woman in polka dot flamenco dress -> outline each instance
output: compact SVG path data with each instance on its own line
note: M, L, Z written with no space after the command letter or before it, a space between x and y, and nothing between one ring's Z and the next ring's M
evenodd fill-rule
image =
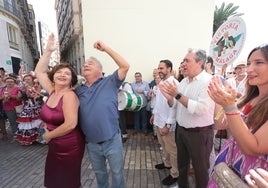
M16 140L22 145L30 145L37 141L37 137L40 135L39 130L42 126L42 122L40 118L40 111L43 103L40 85L36 82L35 81L35 77L30 74L28 74L23 77L23 81L24 85L21 89L21 95L23 102L23 109L20 113L18 117L17 122L19 123L17 132L16 133Z

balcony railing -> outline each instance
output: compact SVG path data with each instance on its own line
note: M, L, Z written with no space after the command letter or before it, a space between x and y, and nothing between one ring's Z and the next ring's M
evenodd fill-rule
M21 16L20 12L16 7L16 6L12 4L7 0L2 1L5 3L1 4L0 3L0 7L7 11L8 12L12 13L11 14L15 16L20 20L21 20Z

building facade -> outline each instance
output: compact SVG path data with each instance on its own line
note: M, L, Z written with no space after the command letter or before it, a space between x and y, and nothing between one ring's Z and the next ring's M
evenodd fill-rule
M82 21L82 9L81 11L82 6L80 0L55 0L55 6L57 18L58 30L58 35L60 46L60 52L61 62L68 62L76 69L78 74L81 74L81 67L85 61L84 52L84 41Z
M4 67L8 73L12 73L17 74L20 68L21 63L25 64L26 71L34 70L34 68L40 57L38 50L37 43L36 29L35 20L35 15L33 9L31 5L27 3L27 0L22 0L18 1L14 0L0 0L0 30L1 34L0 51L0 57L1 67Z
M130 82L134 81L134 72L141 72L144 80L151 82L153 69L157 67L160 60L164 59L168 59L173 62L174 70L178 71L179 65L189 48L205 49L208 53L212 35L214 7L214 1L209 0L201 1L191 0L185 1L171 0L167 1L143 0L130 1L122 0L109 1L103 0L56 0L55 5L56 10L60 45L60 52L62 60L70 62L77 70L80 74L81 67L85 60L91 56L95 56L103 63L104 71L107 75L112 73L117 67L111 58L105 54L93 49L93 43L98 40L102 40L121 54L130 64L130 69L127 76L126 81Z
M52 32L49 28L49 26L45 23L41 21L38 21L37 26L38 24L38 33L39 43L40 55L42 55L46 47L48 38L49 36ZM49 66L50 68L55 66L56 65L60 63L60 56L59 49L57 49L51 56L49 62ZM57 35L56 33L53 34Z

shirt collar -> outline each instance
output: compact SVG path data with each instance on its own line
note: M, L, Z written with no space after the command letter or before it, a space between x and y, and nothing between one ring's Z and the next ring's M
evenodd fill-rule
M199 73L199 74L194 77L193 76L193 81L198 80L200 80L203 76L205 74L209 74L205 72L207 71L203 70ZM185 77L187 78L187 83L191 82L189 81L189 77Z

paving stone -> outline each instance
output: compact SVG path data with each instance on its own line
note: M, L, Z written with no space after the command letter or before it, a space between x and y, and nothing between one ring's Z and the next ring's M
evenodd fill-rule
M10 140L3 142L5 141L0 140L0 188L44 188L43 184L45 159L47 154L48 146L36 143L29 146L22 146L15 142L11 143ZM131 135L132 130L128 130L129 139L124 144L124 164L125 182L127 188L165 188L166 186L161 186L161 180L170 174L168 169L161 170L154 169L154 165L162 162L162 151L160 150L160 146L156 141L152 140L150 135L146 136L142 134ZM92 187L93 188L97 187L96 179L86 151L82 162L81 173L82 177L81 178L82 188ZM111 174L109 178L111 181Z

